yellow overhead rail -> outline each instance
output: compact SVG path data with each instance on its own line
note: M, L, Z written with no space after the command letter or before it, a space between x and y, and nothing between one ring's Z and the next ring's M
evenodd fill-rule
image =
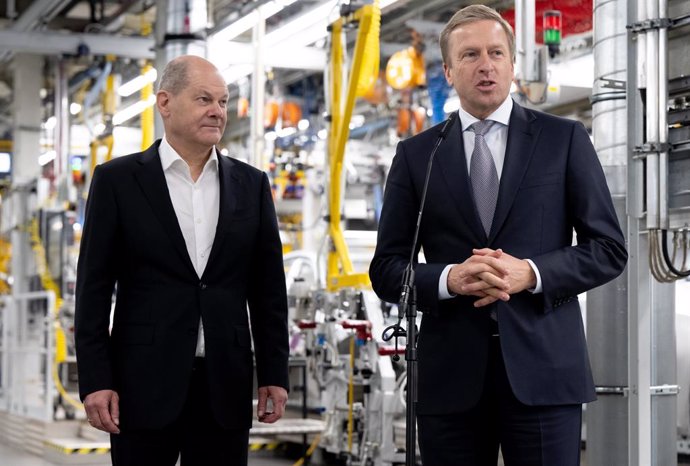
M142 139L141 150L143 151L153 144L154 140L154 107L148 107L141 113L141 119ZM154 86L153 81L145 85L141 91L141 100L147 102L154 93ZM152 32L152 27L150 22L146 20L145 15L141 15L141 35L145 37L150 35ZM141 72L143 77L154 67L147 61L142 68Z
M379 71L379 47L380 13L379 0L374 0L374 4L363 6L347 17L341 17L331 25L331 49L330 78L331 122L328 141L330 179L329 188L330 217L329 222L329 233L332 243L328 258L327 289L332 292L345 287L371 287L368 273L355 273L343 235L341 223L343 162L346 142L349 136L349 126L356 97L363 95L376 81ZM343 29L345 24L357 22L359 26L346 93L342 90L344 74L343 65L344 44Z
M141 148L142 152L152 145L154 141L154 110L153 106L148 107L142 112L141 117L142 143ZM141 100L147 102L154 93L154 85L152 81L143 87L141 91ZM152 65L148 61L142 68L142 75L146 75L149 71L153 69Z
M105 89L102 100L103 113L104 123L106 127L105 131L100 135L95 137L90 144L90 176L99 162L98 157L98 148L104 145L107 149L106 161L112 160L113 144L114 144L112 118L115 112L116 105L115 84L115 74L112 73L107 77ZM115 56L109 55L105 58L109 61L115 61Z

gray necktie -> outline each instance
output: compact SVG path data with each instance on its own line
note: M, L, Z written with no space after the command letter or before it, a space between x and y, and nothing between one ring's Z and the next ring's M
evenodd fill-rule
M487 236L489 235L495 210L499 187L499 179L494 161L484 136L489 130L494 122L489 120L484 120L476 122L469 127L475 134L475 140L474 149L471 156L470 169L470 177L475 203L477 209L483 226Z

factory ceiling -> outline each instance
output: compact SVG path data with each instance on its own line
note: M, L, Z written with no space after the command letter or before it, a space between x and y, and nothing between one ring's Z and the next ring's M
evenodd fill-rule
M161 30L166 24L156 24L156 9L162 2L151 0L6 0L0 2L0 32L27 33L33 34L67 32L111 39L115 44L124 37L141 37L142 25L150 23L154 37L162 37ZM428 53L427 61L438 60L436 41L441 26L461 7L474 2L467 0L400 0L382 11L381 37L382 67L390 55L411 43L411 25L422 25L421 31ZM206 32L210 34L249 13L268 0L207 0L208 28ZM538 16L544 8L562 8L572 16L569 21L564 20L565 34L591 29L592 0L537 0ZM12 89L12 50L4 50L0 43L0 137L7 134L7 122L11 121ZM275 70L276 80L290 92L292 87L317 86L322 81L320 72L301 70ZM321 3L321 0L298 0L266 20L266 32L279 27L285 22ZM99 59L92 56L77 57L79 51L75 49L68 73L74 75L89 67L89 61ZM514 14L514 2L505 0L488 0L482 2L503 12L509 20ZM139 62L135 60L124 60L119 65L123 81L139 73ZM251 41L251 31L235 39L239 41ZM52 78L48 63L46 70L46 85L50 86ZM231 94L238 95L231 85ZM348 39L355 40L352 33Z

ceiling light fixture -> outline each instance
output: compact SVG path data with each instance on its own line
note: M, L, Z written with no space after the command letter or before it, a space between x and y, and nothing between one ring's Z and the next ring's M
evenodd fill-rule
M152 68L144 74L140 75L133 79L118 87L118 94L122 97L127 97L144 88L147 84L155 82L157 78L157 70L154 68Z
M141 100L132 105L121 110L114 114L113 119L112 118L113 125L119 125L132 118L140 114L145 110L150 107L154 105L156 101L155 95L151 95L147 100Z
M44 166L55 159L56 157L56 152L55 150L51 150L40 155L38 159L38 162L40 166Z
M50 116L44 123L44 128L49 131L55 128L57 123L57 120L55 116Z
M297 0L273 0L253 10L214 34L211 38L214 41L229 41L234 39L255 26L261 16L264 20L275 15Z
M338 11L339 0L329 0L303 14L298 15L264 36L265 47L279 47L290 50L312 44L326 37L328 33L327 27L334 19L331 14ZM228 84L233 83L253 73L253 65L234 65L223 70L222 74ZM224 32L225 29L215 35L209 50L209 55L215 63L215 57L219 57L218 61L222 61L223 46L214 39L230 40L248 29L244 30L235 36ZM400 0L380 0L379 7L383 10ZM256 24L257 15L250 27ZM235 23L227 27L232 27Z

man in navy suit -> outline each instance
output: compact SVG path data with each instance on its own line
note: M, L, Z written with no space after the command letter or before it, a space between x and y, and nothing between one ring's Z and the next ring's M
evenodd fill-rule
M95 168L89 195L78 266L76 298L76 342L80 392L90 425L111 434L113 465L173 466L180 456L182 466L246 465L252 410L253 367L255 358L258 387L258 420L272 424L282 416L287 398L288 370L287 305L281 243L267 175L252 167L221 155L214 146L220 142L226 122L228 93L226 84L216 67L200 57L184 56L169 62L162 74L156 99L166 135L144 152L122 157ZM117 283L111 333L109 332L112 293Z
M417 303L423 314L418 343L418 413L419 443L424 466L496 465L500 445L506 466L579 466L581 426L581 404L596 399L577 295L605 283L622 273L627 257L624 241L600 163L584 127L580 123L526 109L511 100L509 93L514 71L515 44L512 29L495 11L484 6L469 6L457 12L442 31L440 41L446 78L460 97L460 113L435 157L419 236L426 263L416 265ZM403 272L407 265L431 149L439 134L440 125L400 143L388 177L376 252L369 271L375 291L386 301L398 302ZM573 230L578 240L573 246Z

